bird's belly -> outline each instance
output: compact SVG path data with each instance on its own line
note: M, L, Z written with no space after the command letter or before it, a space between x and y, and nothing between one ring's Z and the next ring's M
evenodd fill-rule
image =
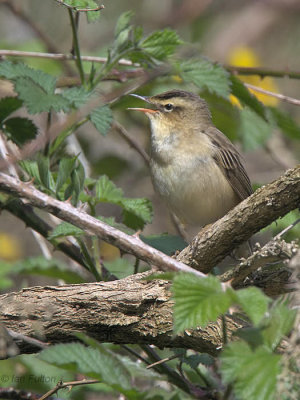
M155 189L163 198L166 202L169 208L183 223L191 225L202 226L213 222L220 218L224 215L240 201L222 172L213 159L204 159L196 162L189 165L189 161L181 163L173 163L167 166L156 165L152 165L152 178Z

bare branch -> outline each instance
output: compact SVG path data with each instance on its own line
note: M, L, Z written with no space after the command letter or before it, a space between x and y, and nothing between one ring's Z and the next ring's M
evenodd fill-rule
M58 382L56 386L52 389L39 398L39 400L45 400L51 396L56 393L61 389L70 387L71 388L74 386L79 386L93 384L98 383L101 381L94 379L90 380L84 379L79 381L61 382L63 381Z
M248 83L244 83L245 86L253 90L279 99L295 105L300 105L300 100L287 96L284 95L279 93L275 93L264 89L253 85Z

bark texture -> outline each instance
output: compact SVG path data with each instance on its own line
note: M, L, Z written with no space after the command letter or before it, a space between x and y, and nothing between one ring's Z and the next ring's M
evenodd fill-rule
M10 293L0 296L0 309L1 321L8 330L13 330L32 338L33 337L51 343L73 341L75 332L83 332L101 342L111 342L121 344L154 344L159 347L180 347L193 349L197 351L216 354L223 344L222 324L220 320L210 324L204 329L189 330L179 335L173 335L172 309L173 305L169 288L170 284L164 280L145 281L141 279L149 273L142 273L118 281L59 286L33 287ZM230 316L227 319L227 329L229 338L238 329L246 324L237 318ZM22 352L37 351L30 343L20 342L20 348Z
M252 235L278 218L284 215L294 209L300 207L300 164L293 169L289 170L281 177L272 183L262 187L220 219L213 224L205 227L198 233L191 244L187 247L178 255L177 259L182 262L202 272L207 273L227 255L239 245L249 239Z

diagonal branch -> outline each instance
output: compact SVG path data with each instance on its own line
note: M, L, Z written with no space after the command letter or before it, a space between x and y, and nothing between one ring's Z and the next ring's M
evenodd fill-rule
M223 217L214 223L203 228L196 236L191 244L180 253L177 259L203 272L208 272L235 248L247 240L254 234L288 212L300 206L300 164L293 169L288 170L283 176L271 183L258 189L255 193L243 201Z
M300 164L274 182L261 188L237 206L217 222L202 229L190 245L179 254L176 260L145 244L139 238L128 235L92 217L83 211L75 208L69 203L59 201L39 191L32 184L23 182L0 172L0 189L14 196L28 200L31 205L48 211L54 215L83 229L90 234L96 235L103 240L147 262L155 265L162 270L171 270L179 272L197 272L186 265L206 273L208 272L237 246L247 240L255 233L272 222L300 205ZM199 276L205 276L198 272Z
M46 210L52 214L63 220L71 223L85 230L86 233L97 236L103 240L114 245L127 253L132 254L144 261L155 265L161 269L166 271L187 272L195 274L200 277L206 277L203 273L194 270L186 265L147 245L137 237L128 235L123 232L116 229L91 216L84 211L77 209L67 202L59 201L39 191L30 183L25 183L15 178L0 172L0 190L21 198L29 200L30 204L36 207Z

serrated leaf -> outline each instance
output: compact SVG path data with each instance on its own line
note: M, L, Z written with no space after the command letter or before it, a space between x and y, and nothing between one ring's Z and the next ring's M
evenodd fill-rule
M22 106L22 101L16 97L6 97L1 99L0 100L0 123L4 121L9 115L18 109Z
M118 258L118 259L111 261L104 261L104 265L107 270L113 275L117 277L119 279L121 279L133 274L133 264L129 260L122 258Z
M291 116L281 110L278 109L274 107L268 107L271 112L273 118L279 128L288 136L293 139L299 139L300 137L300 127L291 117Z
M173 54L177 46L183 43L179 37L176 32L168 28L161 31L157 31L149 35L139 46L150 55L150 56L159 60L162 60L169 56Z
M57 194L62 187L65 183L66 183L69 178L70 180L71 173L74 168L77 158L78 157L75 157L71 158L64 158L60 160L59 165L58 173L56 183L56 192Z
M259 101L255 95L250 92L240 79L233 75L230 75L231 87L231 91L234 96L236 96L243 105L247 106L254 111L262 118L266 121L266 114L264 105Z
M221 355L221 370L224 383L233 384L234 391L237 397L242 400L272 400L275 398L277 378L280 372L280 356L273 354L263 347L259 347L253 352L245 342L235 342L230 344L226 347Z
M240 123L241 121L240 130L240 135L244 150L252 150L256 149L264 144L270 136L272 129L270 125L255 112L248 108L243 108L245 109L240 110Z
M238 303L246 313L253 323L254 325L258 325L264 316L268 309L268 305L270 302L270 298L263 294L263 292L257 288L253 287L249 287L249 288L238 290L234 292Z
M208 323L216 320L220 315L225 313L233 302L230 294L223 291L220 281L216 277L210 276L202 279L190 274L180 274L174 278L172 290L175 301L174 310L174 331L177 333L186 329L193 328L198 326L205 327Z
M29 113L34 114L44 112L48 112L52 110L57 112L60 111L67 111L69 108L69 104L68 100L64 98L59 94L49 93L41 86L28 77L22 77L15 79L15 89L19 96L23 101L27 108Z
M48 237L49 240L60 238L60 237L71 236L79 237L83 235L85 233L82 229L75 226L70 223L66 222L62 222L62 223L56 226Z
M21 117L14 117L5 120L0 126L3 131L8 139L12 141L19 146L23 145L27 142L35 138L38 132L38 130L36 126L30 119ZM0 107L1 109L1 104Z
M263 320L261 324L264 328L262 332L264 339L265 344L272 350L276 349L283 337L289 333L293 327L294 322L296 314L296 310L292 310L288 308L286 304L283 303L279 301L275 302L269 312L269 315Z
M95 186L95 197L98 202L107 202L118 203L123 197L123 193L122 189L117 188L115 184L111 181L109 179L106 175L103 175L97 182Z
M105 346L87 347L79 343L69 343L67 344L60 344L49 347L41 352L38 357L39 358L47 362L75 372L84 374L100 380L114 388L121 390L131 388L130 375L128 371L124 365L122 365L115 355L103 347Z
M134 199L126 198L121 199L121 205L123 208L123 222L129 227L133 229L142 229L146 223L150 223L152 220L153 211L151 201L145 198L132 198Z
M109 107L109 106L105 105L93 110L90 115L90 119L93 124L98 131L104 136L107 134L111 126L113 119L112 111Z
M61 94L63 97L67 99L70 104L76 108L78 108L84 105L90 98L92 94L92 92L88 91L83 87L72 87L74 88L69 88L64 90Z
M122 13L118 19L115 29L115 38L119 38L118 37L121 33L123 31L127 30L130 26L130 22L132 18L134 15L133 11L127 11L123 13Z
M18 262L14 264L11 268L11 273L21 273L25 274L45 276L63 280L67 283L82 283L84 280L77 274L71 271L70 270L67 265L60 260L54 258L50 259L46 259L41 256L36 257L32 257Z
M177 73L181 76L184 81L188 83L192 83L202 90L206 89L210 92L216 93L218 95L226 98L230 93L230 85L229 74L224 68L205 59L191 59L193 60L184 61L177 64Z
M0 62L0 76L15 81L21 78L28 78L42 88L45 92L49 94L54 93L56 83L56 79L52 76L40 70L33 69L22 63L17 63L15 64L9 61L4 61Z
M181 237L173 235L166 234L163 234L159 235L155 235L145 236L141 235L140 238L143 242L159 250L168 255L172 255L173 254L178 250L180 251L184 249L187 245L187 244Z

